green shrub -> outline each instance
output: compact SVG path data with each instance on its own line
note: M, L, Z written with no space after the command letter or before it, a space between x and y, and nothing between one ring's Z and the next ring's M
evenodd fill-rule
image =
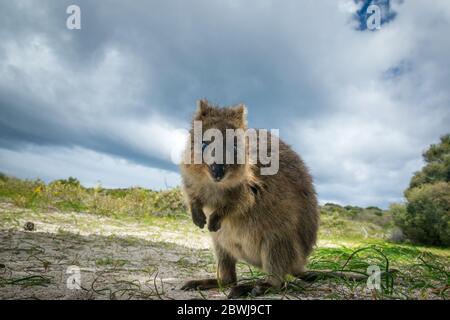
M409 188L405 191L405 195L407 202L405 207L394 207L390 210L393 214L396 225L401 229L405 236L413 242L430 245L442 245L446 246L450 245L450 138L450 133L442 136L438 144L432 144L423 154L423 158L426 164L421 170L415 173L410 182Z
M415 173L411 180L409 190L420 186L424 184L433 183L441 181L450 182L450 133L440 138L440 143L431 145L423 154L423 158L426 164L421 171Z
M375 206L369 206L364 209L365 212L368 212L377 216L381 217L383 214L383 210Z
M438 182L433 184L425 184L415 188L409 189L405 194L408 201L405 207L398 206L391 209L393 213L396 224L401 228L407 238L414 242L429 245L450 246L450 183L446 182Z

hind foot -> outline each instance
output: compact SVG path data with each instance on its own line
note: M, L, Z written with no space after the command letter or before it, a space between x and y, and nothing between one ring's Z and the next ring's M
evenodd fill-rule
M246 284L239 284L232 287L228 295L228 299L235 299L250 295L256 297L256 296L260 296L266 294L268 290L269 290L274 287L270 284L266 282L258 282L260 283Z

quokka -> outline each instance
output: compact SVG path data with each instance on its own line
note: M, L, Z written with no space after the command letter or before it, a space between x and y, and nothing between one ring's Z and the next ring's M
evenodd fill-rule
M247 158L244 163L224 164L213 163L209 165L205 163L197 164L181 163L181 170L184 194L194 223L202 229L206 223L211 235L217 263L217 279L190 280L181 289L208 289L223 286L232 286L228 297L234 298L250 293L257 295L263 294L270 287L279 288L284 282L287 275L301 276L305 271L308 256L315 245L319 222L319 212L316 194L311 176L301 158L287 145L279 139L279 171L273 175L261 175L259 170L263 165L258 161L252 165ZM198 105L193 121L202 121L202 131L213 128L220 130L226 136L225 129L247 129L247 111L244 105L222 108L211 105L205 100L201 100ZM244 261L263 270L267 275L266 279L255 284L237 284L236 261ZM191 144L185 151L191 155L194 151L193 129L191 131Z

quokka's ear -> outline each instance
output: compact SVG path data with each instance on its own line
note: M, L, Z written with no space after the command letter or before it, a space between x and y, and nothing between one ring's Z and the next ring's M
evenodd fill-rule
M208 101L206 99L202 99L197 101L197 108L195 116L195 119L202 119L206 117L210 112L212 108L209 105Z
M247 126L247 110L246 106L242 103L240 103L232 108L235 114L237 119L244 125L242 126Z

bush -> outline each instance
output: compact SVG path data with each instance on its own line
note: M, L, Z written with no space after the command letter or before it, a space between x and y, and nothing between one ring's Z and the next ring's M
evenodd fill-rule
M408 190L405 195L408 201L406 208L397 207L391 208L397 225L400 227L407 238L414 242L430 245L450 246L450 183L446 182L438 182L433 184L427 184L414 188Z
M379 208L374 206L371 206L366 208L361 212L364 214L375 215L373 216L381 217L383 214L383 210Z
M441 181L450 182L450 133L440 138L440 143L431 145L423 154L423 158L426 164L421 171L415 173L411 180L410 185L408 190L418 187L424 184L433 183Z
M433 183L441 181L450 181L450 157L446 157L439 162L433 162L428 164L420 171L415 174L411 180L410 184L410 188L414 188L420 186L424 184Z
M401 228L405 236L414 242L430 245L437 245L450 246L450 134L443 135L438 144L432 144L423 154L423 158L426 164L421 170L415 173L410 182L409 188L405 192L405 196L407 200L406 207L394 207L390 209L394 217L396 225Z

